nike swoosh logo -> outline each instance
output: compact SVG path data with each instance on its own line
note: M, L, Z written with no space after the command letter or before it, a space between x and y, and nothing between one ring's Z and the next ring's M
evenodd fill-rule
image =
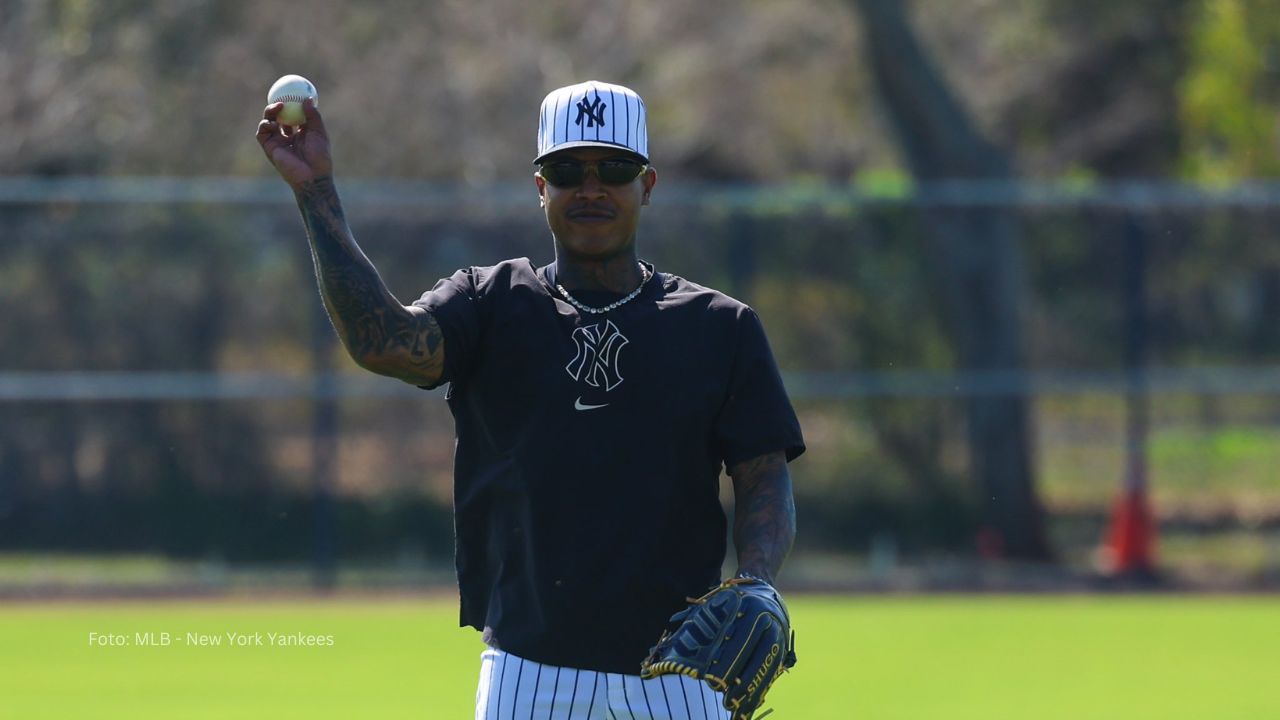
M591 410L605 407L609 404L591 405L583 404L580 397L575 400L574 408L579 411Z

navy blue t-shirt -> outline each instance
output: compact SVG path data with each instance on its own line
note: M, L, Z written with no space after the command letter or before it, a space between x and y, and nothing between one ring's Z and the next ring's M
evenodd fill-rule
M718 582L726 547L726 520L718 496L721 467L779 450L792 459L804 451L802 434L756 312L733 298L670 274L656 272L635 299L603 315L581 313L560 297L542 270L524 258L457 271L415 303L433 313L444 335L446 395L456 423L455 488L456 563L461 597L461 624L490 630L497 646L529 660L566 667L634 675L671 615ZM588 293L575 298L592 305Z

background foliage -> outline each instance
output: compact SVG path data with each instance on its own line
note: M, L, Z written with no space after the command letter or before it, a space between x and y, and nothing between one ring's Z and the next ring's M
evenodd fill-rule
M347 202L357 235L401 300L409 300L455 268L521 254L547 261L551 248L528 181L538 101L550 88L591 77L626 83L646 97L660 183L643 229L644 253L663 267L744 298L760 310L783 368L791 373L947 371L957 364L936 279L947 271L927 249L928 228L864 59L865 35L849 4L830 0L719 2L378 2L305 6L280 2L0 1L0 175L44 178L165 176L271 178L252 135L272 79L294 71L315 80L336 151L340 190L357 179L419 181L423 204L383 204L367 193ZM316 407L304 399L170 402L0 403L0 548L158 550L183 558L307 559L317 516L334 512L345 557L449 557L450 423L440 399L405 396L342 399L336 411L334 508L315 501ZM1018 176L1086 191L1107 179L1181 180L1213 187L1275 177L1280 169L1280 17L1266 0L1138 0L1122 3L1051 0L962 0L911 4L916 31L986 137L1009 153ZM297 215L281 186L255 203L151 203L11 202L0 207L0 371L306 372L333 366L346 383L355 373L324 326ZM1276 207L1222 203L1107 205L1003 205L1016 222L1027 270L1026 333L1031 370L1118 371L1124 365L1123 236L1136 223L1150 243L1147 274L1152 365L1268 367L1280 357L1280 261L1273 243ZM874 545L971 554L979 506L967 470L963 413L955 396L846 396L813 392L798 400L812 451L795 467L803 524L801 552L867 551ZM1245 532L1250 577L1263 577L1279 518L1275 398L1184 393L1153 401L1152 477L1165 524L1231 544ZM1123 399L1071 394L1036 398L1033 422L1038 486L1064 559L1086 563L1123 473Z

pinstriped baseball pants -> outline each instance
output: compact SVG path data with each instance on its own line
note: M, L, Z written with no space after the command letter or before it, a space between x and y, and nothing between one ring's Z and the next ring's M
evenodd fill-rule
M475 720L728 720L730 714L722 705L722 697L703 682L680 675L666 675L644 681L637 676L564 668L537 663L493 648L484 651L481 656L481 668L476 700Z

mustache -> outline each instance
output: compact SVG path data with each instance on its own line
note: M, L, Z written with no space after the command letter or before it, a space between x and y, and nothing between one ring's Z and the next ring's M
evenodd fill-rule
M581 203L570 206L566 211L566 215L571 217L578 216L612 217L616 215L616 209L608 205L599 203Z

